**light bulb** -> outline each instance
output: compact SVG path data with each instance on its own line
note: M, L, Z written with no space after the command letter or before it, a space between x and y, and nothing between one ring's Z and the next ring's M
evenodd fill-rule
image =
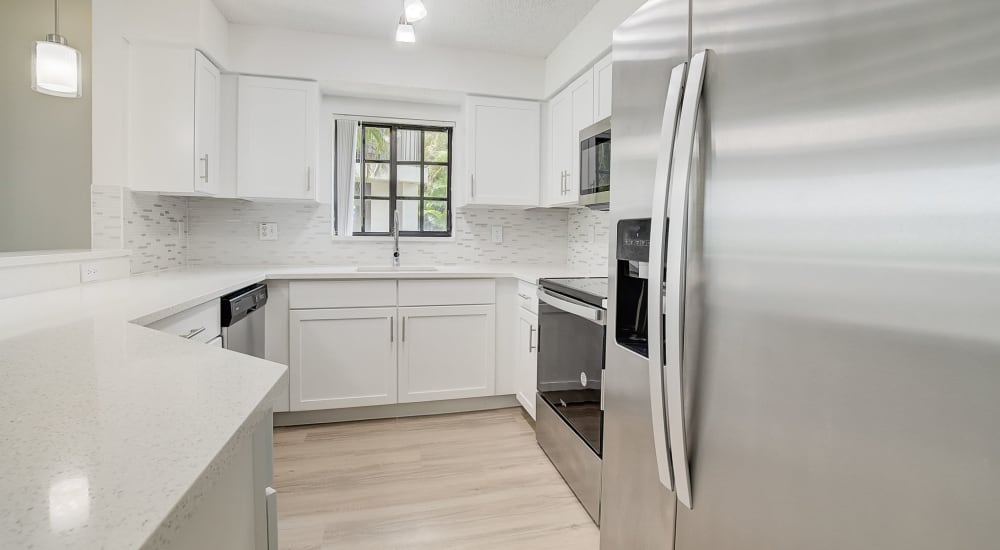
M411 23L424 19L427 15L427 10L422 1L423 0L404 0L404 10L407 21Z

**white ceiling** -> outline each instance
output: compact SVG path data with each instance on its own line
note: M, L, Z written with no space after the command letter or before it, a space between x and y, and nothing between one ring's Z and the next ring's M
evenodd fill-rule
M599 0L424 0L429 16L416 24L417 43L456 48L464 48L538 57L546 57L592 8ZM214 0L220 10L233 23L274 26L298 30L393 40L395 29L402 10L402 0Z

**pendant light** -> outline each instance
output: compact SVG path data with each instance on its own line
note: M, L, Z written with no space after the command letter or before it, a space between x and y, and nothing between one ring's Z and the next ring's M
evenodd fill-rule
M414 27L407 19L405 14L401 15L397 29L395 38L397 42L408 43L415 43L416 40Z
M407 21L411 23L419 21L423 19L427 16L427 10L422 1L423 0L404 0L404 12Z
M81 56L78 50L69 46L65 38L59 34L58 0L54 0L55 6L55 33L46 35L45 40L35 42L32 51L32 89L41 93L60 97L73 98L80 98L82 94L82 81Z

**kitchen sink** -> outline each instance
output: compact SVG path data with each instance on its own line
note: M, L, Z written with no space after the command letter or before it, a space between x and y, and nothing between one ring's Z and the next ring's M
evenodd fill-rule
M430 266L402 266L398 267L390 266L361 266L356 268L356 272L429 272L438 271L438 268Z

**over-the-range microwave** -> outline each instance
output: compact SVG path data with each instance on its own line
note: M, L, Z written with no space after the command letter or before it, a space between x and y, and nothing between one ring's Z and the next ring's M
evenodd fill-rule
M611 117L604 119L585 129L580 132L580 182L579 205L598 210L608 210L610 205L611 181Z

